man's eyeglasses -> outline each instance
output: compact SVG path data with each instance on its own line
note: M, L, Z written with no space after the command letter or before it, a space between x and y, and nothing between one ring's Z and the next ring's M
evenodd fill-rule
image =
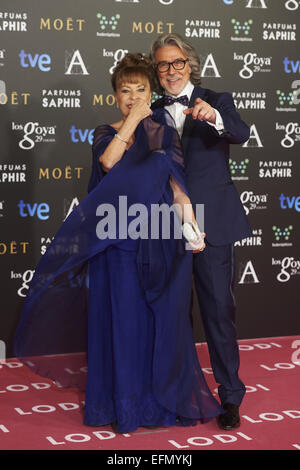
M172 62L160 62L157 64L156 65L157 70L160 72L165 72L169 71L171 65L176 70L183 70L187 61L188 63L189 59L177 59Z

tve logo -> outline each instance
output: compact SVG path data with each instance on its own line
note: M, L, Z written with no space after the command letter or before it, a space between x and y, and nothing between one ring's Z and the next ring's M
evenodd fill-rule
M49 205L46 203L39 203L41 204L36 203L30 204L31 203L26 203L25 204L23 200L20 200L19 204L18 204L20 216L23 217L29 217L27 216L34 217L35 215L41 220L45 220L49 219L49 215L50 209Z
M77 129L74 124L70 129L71 141L75 143L82 142L80 143L85 143L87 140L91 146L93 142L93 138L94 128L91 130L87 129L81 130L83 129Z
M286 73L299 73L300 75L300 60L294 60L290 59L287 57L285 57L283 61L285 74Z
M20 60L20 64L23 68L27 68L29 67L34 68L38 67L42 72L47 72L51 70L51 57L47 54L38 54L32 55L31 53L27 53L26 54L24 50L21 50L19 54Z
M282 209L284 210L289 209L293 209L293 208L298 212L300 212L300 196L290 196L292 197L286 196L282 193L281 194L279 197L281 210Z

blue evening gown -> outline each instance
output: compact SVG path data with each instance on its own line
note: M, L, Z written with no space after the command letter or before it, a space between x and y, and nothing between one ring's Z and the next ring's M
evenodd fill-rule
M98 159L115 134L115 129L108 125L99 126L94 132L93 155L93 166L87 195L67 218L39 263L32 280L14 340L15 354L37 373L51 378L62 386L77 387L86 391L84 424L97 426L115 423L119 432L125 433L143 426L191 425L200 420L204 422L224 412L209 390L198 362L189 315L192 280L192 252L185 249L185 239L165 239L161 232L157 238L120 239L121 225L124 229L124 214L119 208L119 196L126 196L127 207L139 202L149 209L147 217L141 217L139 227L151 224L151 207L155 204L172 206L173 196L169 181L171 175L186 192L182 155L178 136L166 111L157 109L152 116L143 120L136 129L134 143L117 164L105 176ZM96 231L97 224L105 217L97 215L97 208L101 203L111 204L116 210L116 238L98 238ZM175 217L170 220L171 234L179 223ZM128 232L134 216L126 214Z

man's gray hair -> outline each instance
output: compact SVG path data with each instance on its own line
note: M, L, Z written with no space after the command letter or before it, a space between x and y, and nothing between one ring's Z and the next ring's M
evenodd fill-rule
M199 85L201 83L201 79L200 60L198 55L194 48L188 43L179 35L175 33L168 34L164 34L158 37L151 46L150 57L155 66L155 54L158 49L169 46L176 46L181 49L184 54L189 60L189 64L192 71L190 77L191 82L195 85ZM161 93L164 90L160 87L157 91Z

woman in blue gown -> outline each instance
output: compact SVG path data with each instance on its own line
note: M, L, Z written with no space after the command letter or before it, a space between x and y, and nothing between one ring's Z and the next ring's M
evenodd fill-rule
M84 424L98 426L114 423L119 432L126 433L143 426L189 425L209 420L224 412L209 390L198 362L189 315L192 280L192 250L187 250L184 238L175 236L182 224L197 230L194 213L190 208L179 218L175 216L167 218L170 236L164 234L165 213L157 219L157 208L169 208L175 203L179 209L190 202L186 191L181 150L178 135L168 114L163 110L152 112L149 106L155 77L150 61L139 54L127 54L114 71L112 83L123 119L111 125L101 125L94 130L93 165L87 196L67 218L38 265L31 283L14 341L16 355L37 373L51 378L61 385L85 388ZM196 251L203 250L203 238L199 237L189 245ZM156 233L149 234L154 226Z

